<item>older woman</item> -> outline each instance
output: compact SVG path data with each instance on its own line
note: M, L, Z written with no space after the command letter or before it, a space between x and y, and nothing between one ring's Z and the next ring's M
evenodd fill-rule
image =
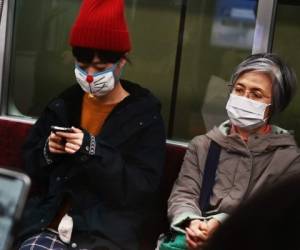
M270 185L288 176L300 171L300 154L293 136L288 131L268 123L273 114L283 111L289 103L295 91L296 78L292 70L277 56L273 54L256 54L248 57L238 66L231 80L231 93L226 107L229 120L211 130L207 134L195 137L191 142L187 151L181 171L169 199L168 212L172 228L185 233L188 249L200 249L207 238L211 235L233 210L237 205L261 188ZM203 173L210 141L216 142L221 148L218 166L212 192L209 201L209 216L204 216L199 207L199 198L201 190Z

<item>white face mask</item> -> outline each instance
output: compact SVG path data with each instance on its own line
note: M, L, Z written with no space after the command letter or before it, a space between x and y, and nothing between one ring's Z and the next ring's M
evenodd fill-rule
M113 90L115 86L116 80L114 75L114 71L117 65L118 64L115 64L111 67L101 72L93 74L94 75L89 75L77 65L75 65L75 73L76 79L79 84L84 91L91 94L95 96L103 96L107 94Z
M226 106L227 113L229 117L232 124L238 127L243 128L249 130L257 128L261 126L268 120L264 118L266 108L271 104L266 104L261 102L255 101L245 97L234 95L236 94L230 94L230 96Z

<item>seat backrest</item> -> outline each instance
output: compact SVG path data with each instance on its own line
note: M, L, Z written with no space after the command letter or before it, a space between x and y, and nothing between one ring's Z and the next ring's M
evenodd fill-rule
M24 143L32 124L16 121L7 120L3 119L0 119L0 165L9 167L18 168L22 167L22 158L21 154L22 146Z
M168 198L172 189L174 182L176 179L178 175L182 165L184 156L186 151L186 147L184 146L172 144L167 143L166 148L166 154L165 171L164 192L165 198Z
M172 190L173 185L177 177L181 167L186 150L185 146L178 145L167 143L166 146L166 159L164 169L164 175L161 187L160 189L161 191L157 200L157 207L156 205L157 213L155 218L149 220L143 232L144 237L141 245L141 249L146 250L152 250L155 248L158 237L161 233L166 233L169 229L169 224L167 216L167 202L170 194Z

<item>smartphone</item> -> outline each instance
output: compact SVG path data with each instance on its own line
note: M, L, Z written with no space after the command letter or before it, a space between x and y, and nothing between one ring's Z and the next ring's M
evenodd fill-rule
M68 127L53 126L51 126L51 131L54 132L73 132L72 128Z
M25 174L0 167L0 250L8 250L11 246L13 239L14 227L20 218L28 195L31 183L30 178Z

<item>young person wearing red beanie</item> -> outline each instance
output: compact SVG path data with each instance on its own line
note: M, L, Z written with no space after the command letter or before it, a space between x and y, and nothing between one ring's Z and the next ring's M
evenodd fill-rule
M161 179L164 160L165 144L164 126L160 113L160 103L148 90L128 81L120 79L121 73L127 61L126 54L132 49L124 14L124 0L84 0L70 34L70 42L75 60L75 76L78 83L66 90L49 104L34 126L24 147L25 169L35 183L41 186L43 191L29 201L22 220L18 243L20 250L51 249L107 249L114 250L121 249L134 250L139 248L138 243L142 226L151 211L151 206L154 202ZM69 132L51 131L52 125L71 128Z

